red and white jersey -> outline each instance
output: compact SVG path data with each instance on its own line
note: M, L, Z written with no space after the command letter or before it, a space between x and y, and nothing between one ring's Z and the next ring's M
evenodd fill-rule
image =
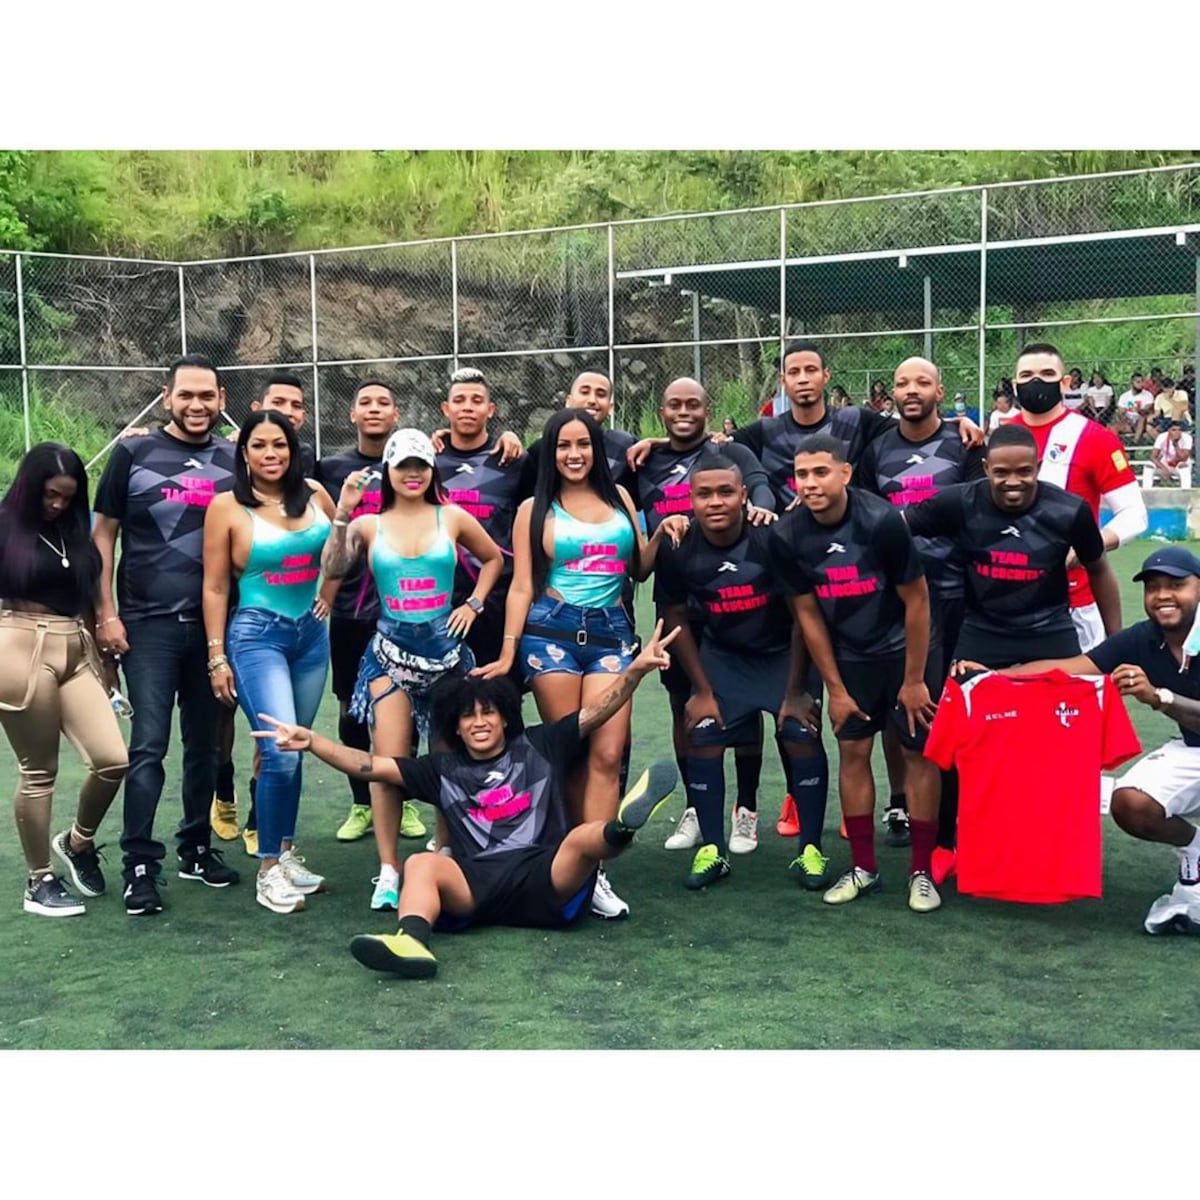
M924 754L945 771L957 766L960 779L957 858L959 892L997 899L1034 903L1050 903L1101 895L1100 774L1139 754L1141 747L1119 694L1108 676L1070 676L1058 671L1012 678L988 671L961 684L953 678L945 683Z
M1113 508L1126 498L1144 507L1144 501L1120 439L1108 428L1075 412L1065 412L1062 416L1050 423L1038 426L1029 425L1022 414L1015 422L1031 431L1035 439L1040 460L1039 479L1059 486L1087 502L1098 524L1101 500L1106 498ZM1086 569L1077 567L1068 572L1070 607L1081 607L1095 603ZM1113 495L1125 488L1133 489L1119 497Z

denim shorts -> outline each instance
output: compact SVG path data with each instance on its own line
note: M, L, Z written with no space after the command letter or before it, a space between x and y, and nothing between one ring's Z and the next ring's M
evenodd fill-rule
M519 643L519 663L527 681L539 675L560 672L576 675L621 674L630 666L638 650L636 638L624 609L619 606L603 608L583 608L544 595L533 603L528 614L525 631Z
M428 692L438 680L452 674L465 674L475 667L475 659L469 647L449 633L447 627L448 617L443 616L429 622L400 622L382 617L361 661L350 707L350 715L359 722L374 725L374 705L399 689L409 697L418 730L423 738L429 738ZM380 695L371 696L370 685L373 681L387 676L392 685Z

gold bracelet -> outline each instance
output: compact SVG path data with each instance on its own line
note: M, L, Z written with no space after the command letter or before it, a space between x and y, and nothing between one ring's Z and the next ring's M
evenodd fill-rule
M120 617L114 616L104 620L104 621L98 623L96 627L97 629L102 628L106 625L119 620Z

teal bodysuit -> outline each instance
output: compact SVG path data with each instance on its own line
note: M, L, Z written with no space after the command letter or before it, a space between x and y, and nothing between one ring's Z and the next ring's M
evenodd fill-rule
M442 510L438 506L436 513L438 532L432 547L423 554L411 557L399 554L387 543L380 518L376 516L376 532L371 551L371 568L380 600L382 616L390 620L404 622L429 622L450 613L457 556L454 543L442 528Z
M551 507L555 518L553 529L553 561L546 580L546 586L558 592L565 602L579 607L600 608L612 607L620 603L623 586L635 548L635 539L631 522L624 513L616 512L607 520L596 524L578 521L556 503Z
M329 519L315 504L309 504L314 520L302 530L289 531L270 524L251 509L246 509L252 519L252 542L247 563L238 581L238 609L257 608L296 620L311 609L317 594L321 552L332 528Z

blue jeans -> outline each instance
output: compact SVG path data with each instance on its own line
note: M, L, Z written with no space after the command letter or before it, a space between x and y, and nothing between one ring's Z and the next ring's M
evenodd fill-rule
M165 778L163 763L169 748L175 704L178 697L182 751L182 818L176 835L179 849L210 846L209 810L215 785L216 765L216 731L219 702L214 698L206 668L207 656L205 628L198 615L183 621L177 615L130 618L125 625L130 648L123 661L127 693L134 710L130 738L130 762L125 781L122 837L124 876L129 882L137 865L144 865L156 876L166 849L154 836L153 825Z
M228 626L226 644L240 703L253 729L268 728L257 716L262 712L289 724L312 726L323 695L329 659L328 628L309 612L295 620L262 609L238 609ZM302 754L280 751L271 738L258 740L263 762L256 792L260 858L279 857L282 841L294 839L302 782Z
M539 675L560 672L581 676L595 674L621 674L629 667L637 653L636 637L623 607L585 608L543 594L530 607L525 629L518 646L518 660L527 681Z

